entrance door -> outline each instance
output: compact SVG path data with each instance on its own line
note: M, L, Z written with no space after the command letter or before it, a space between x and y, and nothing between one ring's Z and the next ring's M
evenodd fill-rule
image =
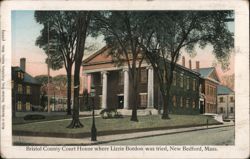
M201 114L205 113L204 106L204 102L202 101L200 101L200 114Z
M124 104L123 106L124 100L124 96L118 96L118 109L123 109L123 108Z

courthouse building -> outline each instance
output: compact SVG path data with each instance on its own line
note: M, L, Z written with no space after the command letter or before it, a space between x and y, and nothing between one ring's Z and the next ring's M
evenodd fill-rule
M104 109L111 108L120 109L120 111L127 110L131 110L132 106L132 85L129 79L129 71L126 64L119 66L116 65L109 54L110 48L104 47L84 60L82 70L83 68L84 83L84 87L89 89L91 84L95 85L96 92L95 99L95 106L100 109ZM189 59L189 67L185 67L185 58L183 57L182 61L182 65L177 64L175 69L171 91L171 97L172 101L169 107L169 111L174 113L181 114L199 114L199 92L200 74L196 71L192 69L192 64ZM141 71L141 76L138 85L139 94L138 99L138 109L148 110L152 110L157 112L158 107L162 107L162 100L158 83L153 68L145 61L143 61Z

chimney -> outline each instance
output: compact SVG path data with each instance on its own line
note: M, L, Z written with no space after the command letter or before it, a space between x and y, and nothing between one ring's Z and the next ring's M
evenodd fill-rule
M20 67L25 73L26 65L26 58L21 58L20 61Z
M197 62L196 60L196 69L199 70L200 68L200 66L198 65L200 65L198 60Z
M190 58L189 63L189 69L193 70L192 69L192 63Z
M185 57L183 55L182 60L182 66L186 67L185 66Z

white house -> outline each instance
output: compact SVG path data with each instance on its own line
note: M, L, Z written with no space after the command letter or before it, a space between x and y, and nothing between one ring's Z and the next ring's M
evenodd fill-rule
M234 119L235 117L235 95L234 91L227 87L222 85L219 85L217 88L217 104L218 102L217 110L218 114L222 114L224 119Z

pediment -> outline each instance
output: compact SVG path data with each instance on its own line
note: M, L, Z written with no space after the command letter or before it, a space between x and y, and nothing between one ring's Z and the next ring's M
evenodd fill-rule
M110 49L106 48L104 48L95 53L91 55L83 61L85 65L86 64L95 64L107 62L112 62L112 58L109 54Z
M217 73L215 69L209 74L211 75L207 76L211 79L212 79L216 81L220 82L220 80Z

